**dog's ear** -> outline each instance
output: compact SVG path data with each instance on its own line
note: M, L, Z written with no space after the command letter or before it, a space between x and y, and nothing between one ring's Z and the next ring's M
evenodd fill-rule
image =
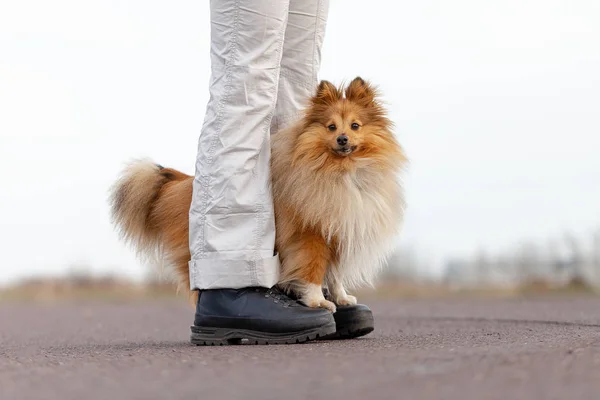
M360 77L356 77L347 87L345 93L345 97L349 100L366 107L370 105L374 105L374 101L377 94L376 89L367 82Z
M323 79L318 86L316 93L311 100L315 104L332 104L336 102L342 98L342 92L337 88L330 82Z

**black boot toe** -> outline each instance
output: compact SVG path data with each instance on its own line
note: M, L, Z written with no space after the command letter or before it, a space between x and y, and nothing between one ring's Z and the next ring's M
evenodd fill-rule
M307 307L274 288L270 289L262 288L246 288L242 289L227 289L205 290L199 293L194 324L192 328L191 343L199 345L239 344L246 340L250 343L257 344L272 344L299 343L320 338L335 333L336 329L335 322L332 313L327 310Z

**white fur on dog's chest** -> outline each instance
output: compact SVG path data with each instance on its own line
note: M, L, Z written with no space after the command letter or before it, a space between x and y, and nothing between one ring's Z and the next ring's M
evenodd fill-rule
M330 221L336 226L330 226L328 236L334 236L338 239L340 246L340 262L339 269L346 286L357 286L365 283L370 284L380 267L392 248L392 240L401 220L403 203L399 185L393 176L383 177L359 172L349 173L336 183L339 187L335 190L339 195L337 213Z

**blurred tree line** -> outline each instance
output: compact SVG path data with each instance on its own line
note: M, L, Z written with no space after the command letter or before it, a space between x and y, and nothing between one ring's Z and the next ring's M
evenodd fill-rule
M549 287L576 286L591 288L600 288L600 228L592 232L586 237L578 237L570 233L566 233L545 242L526 240L520 242L516 245L495 253L490 253L483 249L478 250L468 257L445 260L441 277L434 279L441 283L457 286L505 286L510 287L528 285L544 285ZM390 259L383 278L422 280L429 278L422 272L430 270L425 261L419 259L411 249L400 248Z

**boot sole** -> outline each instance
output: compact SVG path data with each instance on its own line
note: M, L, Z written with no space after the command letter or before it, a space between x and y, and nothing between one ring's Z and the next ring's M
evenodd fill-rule
M293 344L302 343L315 340L336 333L336 324L332 322L326 325L308 330L292 333L272 333L240 329L222 328L191 326L191 343L200 346L240 345L246 343L256 345L283 344Z

